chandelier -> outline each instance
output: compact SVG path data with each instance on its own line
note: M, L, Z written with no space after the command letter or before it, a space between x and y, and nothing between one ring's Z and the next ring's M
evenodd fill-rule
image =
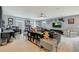
M40 17L47 17L44 13L40 13Z

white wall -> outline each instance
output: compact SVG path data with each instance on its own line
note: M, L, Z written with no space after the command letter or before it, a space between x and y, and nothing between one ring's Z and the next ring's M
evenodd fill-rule
M32 27L36 27L36 20L34 19L23 18L14 16L7 15L3 15L3 17L2 17L5 22L5 26L9 25L8 24L8 18L13 18L13 25L16 26L20 26L20 29L21 27L23 31L25 28L25 20L30 20L30 24ZM18 25L19 24L21 25Z
M36 20L32 19L30 21L31 26L35 28L37 24L36 25Z
M48 19L44 20L40 20L40 22L36 23L41 27L49 29L54 29L63 30L71 27L75 28L79 28L79 15L76 15L72 16L68 16L64 17L64 22L62 22L62 28L54 28L52 27L52 23L55 22L52 17L52 20ZM74 18L74 24L68 24L68 19L72 19L70 18ZM39 23L40 24L38 24L38 23Z
M9 25L8 24L8 18L13 18L13 25L16 26L17 24L15 23L20 22L22 23L19 23L23 25L22 29L23 27L23 30L25 26L24 25L25 23L23 22L27 19L24 18L16 17L15 16L3 15L3 17L2 17L5 22L5 26Z
M77 15L73 16L65 17L64 20L65 20L64 25L65 28L70 27L74 27L78 28L79 24L79 15ZM68 24L68 19L72 19L70 18L74 18L74 24Z
M5 26L9 25L8 24L8 18L13 18L13 25L15 25L15 19L14 21L15 18L13 16L3 15L2 18L5 22Z
M16 20L16 26L18 26L23 32L25 28L25 24L24 21L20 20Z
M36 27L37 25L38 24L40 27L47 28L47 29L58 29L58 30L63 30L70 27L79 28L79 15L74 15L74 16L67 16L67 17L64 17L64 22L62 22L62 28L54 28L52 27L52 24L54 22L53 17L51 21L50 19L42 20L40 22L37 23L36 20L33 19L29 19L30 20L30 23L32 27ZM13 25L16 25L16 21L23 21L24 22L25 20L29 20L25 18L15 17L15 16L3 15L3 20L5 20L5 25L8 25L8 18L13 18ZM70 19L70 18L74 18L74 24L68 24L68 19ZM22 24L23 24L23 23ZM38 23L39 23L39 24Z

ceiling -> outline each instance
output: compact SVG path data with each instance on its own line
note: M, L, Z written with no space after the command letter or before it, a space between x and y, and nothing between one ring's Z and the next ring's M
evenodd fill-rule
M47 17L45 18L50 18L59 17L66 16L79 14L79 6L71 6L73 7L69 6L4 6L2 7L3 9L3 14L6 15L16 16L26 18L39 19L41 19L40 16L41 13L44 13Z

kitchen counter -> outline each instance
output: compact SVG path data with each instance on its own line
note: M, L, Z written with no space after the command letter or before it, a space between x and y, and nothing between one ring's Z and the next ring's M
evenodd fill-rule
M51 45L53 44L53 40L51 39L43 39L43 41Z
M55 52L56 50L57 43L56 39L41 39L40 41L40 45L49 50L50 51L51 51Z
M2 32L0 32L1 33L6 33L15 32L12 30L5 30Z

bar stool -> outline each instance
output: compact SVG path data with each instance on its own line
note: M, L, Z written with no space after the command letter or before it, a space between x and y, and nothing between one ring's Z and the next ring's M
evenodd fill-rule
M33 32L30 32L30 34L29 38L32 43L34 41L33 38L34 35Z
M28 36L28 40L31 40L31 32L28 31L27 36Z
M36 45L37 35L36 33L32 33L33 35L32 39L33 37L33 43L35 43Z
M39 46L40 45L40 41L41 37L37 32L36 37L36 44Z

